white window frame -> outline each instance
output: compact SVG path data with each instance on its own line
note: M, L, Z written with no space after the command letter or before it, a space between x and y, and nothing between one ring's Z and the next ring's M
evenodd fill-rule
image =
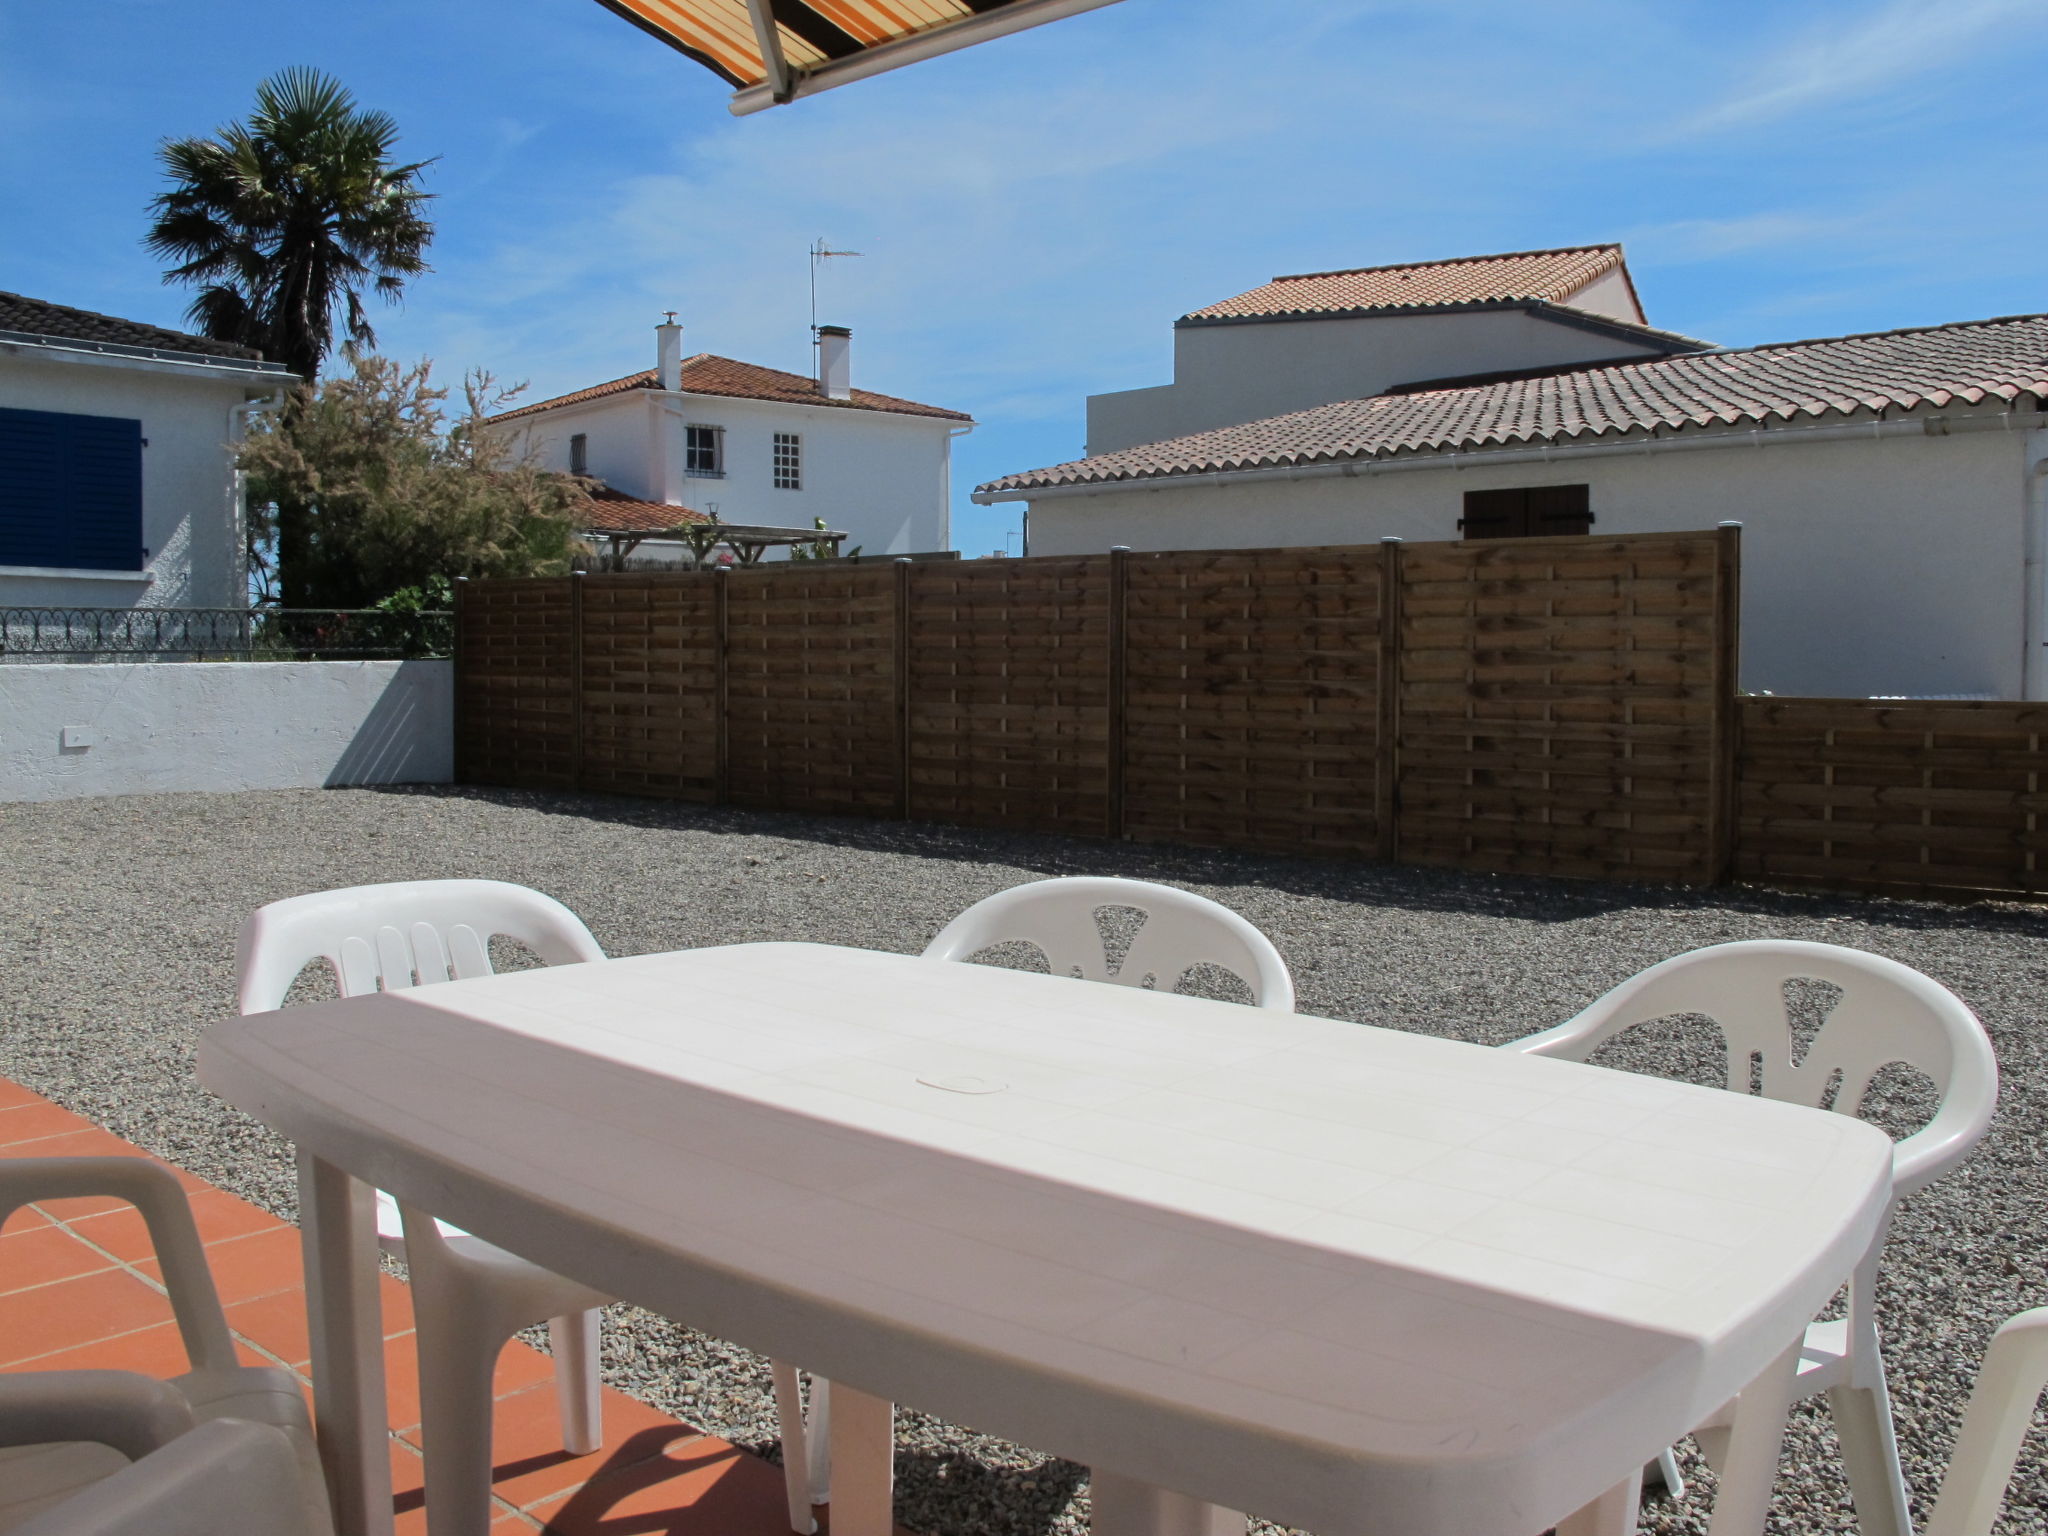
M802 491L802 465L801 434L777 431L773 434L771 468L773 485L776 489Z
M687 423L685 427L685 475L694 478L721 478L725 477L724 456L724 427L703 423ZM710 466L704 467L695 462L699 448L691 441L695 434L708 434Z

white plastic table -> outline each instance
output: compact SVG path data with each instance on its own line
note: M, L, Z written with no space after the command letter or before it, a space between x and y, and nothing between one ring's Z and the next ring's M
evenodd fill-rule
M1334 1536L1531 1536L1585 1508L1756 1377L1789 1372L1804 1325L1842 1283L1876 1232L1887 1202L1891 1143L1870 1125L1798 1106L1367 1026L981 966L801 943L712 948L500 975L224 1021L201 1040L201 1079L300 1147L318 1417L346 1536L390 1530L370 1188L376 1185L564 1275L833 1379L836 1536L887 1536L889 1486L871 1476L898 1401L1092 1466L1098 1531L1222 1529L1221 1505ZM1777 1412L1736 1436L1768 1486L1783 1425ZM1761 1524L1754 1497L1715 1527Z

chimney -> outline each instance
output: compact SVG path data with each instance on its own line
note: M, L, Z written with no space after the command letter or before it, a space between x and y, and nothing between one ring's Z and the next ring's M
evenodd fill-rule
M819 391L828 398L842 400L850 399L850 329L842 326L826 325L818 327Z
M682 327L676 322L676 312L666 312L666 322L656 327L658 342L658 371L660 388L670 391L679 391L681 387Z

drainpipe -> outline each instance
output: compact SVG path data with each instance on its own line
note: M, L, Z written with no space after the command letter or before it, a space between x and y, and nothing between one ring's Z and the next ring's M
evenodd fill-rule
M958 439L972 432L977 424L972 422L949 429L943 446L942 463L942 492L941 496L942 516L941 538L937 548L947 550L953 549L951 505L952 467L952 445Z
M249 573L247 526L246 478L238 464L232 470L230 488L233 548L232 565L239 574L239 601L231 606L249 607ZM227 409L227 441L232 450L244 440L249 422L254 415L274 410L282 406L286 398L285 390L281 389L270 395L238 403Z
M2048 428L2029 432L2024 441L2026 516L2025 592L2025 652L2023 672L2023 695L2029 701L2048 700Z

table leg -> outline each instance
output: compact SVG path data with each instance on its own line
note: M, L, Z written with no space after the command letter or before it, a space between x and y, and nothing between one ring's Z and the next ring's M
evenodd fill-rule
M392 1536L393 1507L373 1189L302 1150L298 1155L301 1229L310 1335L316 1431L338 1536Z
M1759 1536L1764 1527L1780 1461L1788 1407L1794 1400L1797 1374L1804 1334L1737 1397L1709 1530L1710 1536Z
M1245 1536L1245 1515L1102 1469L1091 1468L1091 1536Z
M893 1536L893 1404L834 1382L830 1388L831 1528L835 1536Z
M1594 1501L1558 1523L1555 1536L1632 1536L1638 1525L1642 1483L1642 1470L1639 1466L1630 1478L1610 1489Z

